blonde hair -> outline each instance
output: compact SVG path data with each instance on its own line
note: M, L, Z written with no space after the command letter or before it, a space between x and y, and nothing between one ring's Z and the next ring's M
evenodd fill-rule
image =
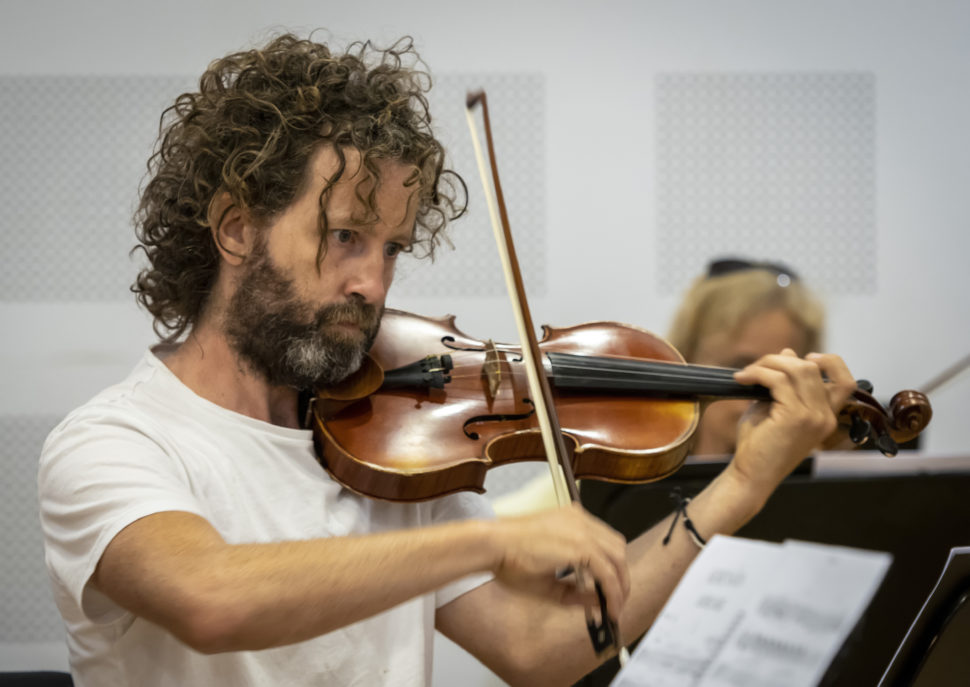
M767 310L781 308L805 331L807 351L798 351L802 354L820 349L823 337L824 309L820 301L797 279L781 280L775 271L753 267L713 277L704 276L695 280L685 296L675 316L668 338L689 363L695 359L700 341L716 331L735 333L752 317Z

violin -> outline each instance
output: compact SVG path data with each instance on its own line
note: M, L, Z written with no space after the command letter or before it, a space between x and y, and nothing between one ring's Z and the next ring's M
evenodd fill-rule
M366 364L340 386L317 395L312 404L312 427L318 455L325 468L346 487L371 497L395 501L420 501L463 490L481 492L489 468L512 462L546 460L519 346L474 339L456 328L454 317L432 318L388 309ZM770 399L766 387L741 385L733 380L735 370L687 364L667 341L639 327L611 322L594 322L565 328L544 327L539 347L575 477L627 483L649 482L669 476L684 463L704 402L721 398ZM832 441L847 435L857 446L871 440L884 454L895 455L896 445L918 436L933 416L928 398L918 391L900 391L885 409L871 394L871 385L862 381L838 416L841 428Z

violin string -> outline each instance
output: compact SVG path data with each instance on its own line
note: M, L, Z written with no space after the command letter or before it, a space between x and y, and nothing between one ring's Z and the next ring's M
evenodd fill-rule
M692 365L683 365L671 362L653 361L640 361L624 359L618 359L615 367L610 368L611 359L600 358L594 365L584 361L576 361L572 358L557 358L553 368L578 372L597 371L605 370L619 374L646 375L652 375L656 374L682 378L719 379L733 378L734 370L726 368ZM629 365L630 361L636 363L635 367Z
M562 373L571 372L589 380L603 383L620 378L627 380L665 380L686 382L693 381L725 382L733 380L734 371L726 368L711 368L700 366L688 366L662 363L656 366L646 363L644 369L631 369L611 370L580 365L562 364L557 363L554 367L554 372ZM456 365L450 371L451 379L466 379L482 376L485 363L478 360L474 364ZM515 375L515 369L503 363L499 373Z
M641 360L636 358L610 357L595 357L596 364L591 364L587 361L573 362L578 356L567 358L558 358L553 369L581 372L600 371L606 369L614 373L645 376L663 374L683 378L694 377L702 379L731 379L736 370L728 368L690 364L686 365L673 362ZM475 362L468 365L456 365L452 370L457 370L462 367L472 367L478 371L486 364L481 358L481 352L463 352L451 353L452 358L474 358ZM614 362L619 365L624 363L636 365L629 367L618 367L611 370L608 366ZM507 369L508 361L502 360L503 369Z
M586 360L564 364L558 359L554 368L561 376L568 372L581 375L583 382L593 388L599 386L605 389L615 388L619 378L627 389L639 383L669 384L671 393L715 393L707 384L720 383L719 391L723 391L725 382L729 384L728 390L743 387L733 381L733 370L706 366L688 366L675 363L658 362L633 359L619 359L624 363L635 362L641 369L634 368L615 370L606 368L613 359L607 358L598 358L595 365L585 364ZM453 359L458 358L460 363L447 372L453 382L481 378L485 373L480 351L451 353ZM501 362L500 376L515 378L517 371L507 360ZM449 396L456 399L470 399L478 397L477 391L461 395L449 390ZM501 400L506 393L510 394L515 390L506 384L501 386L495 400ZM474 363L463 363L468 359L474 359Z
M675 375L649 374L638 374L624 375L618 379L643 382L656 381L690 382L705 381L718 382L729 381L721 378L706 378L700 379L680 377ZM475 369L471 366L466 366L474 370L466 373L462 370L456 374L455 370L460 368L453 368L449 374L452 381L482 378L483 374L480 369ZM582 380L603 384L608 387L611 382L616 383L618 375L602 375L583 373ZM503 376L516 377L515 373L509 374L506 369Z

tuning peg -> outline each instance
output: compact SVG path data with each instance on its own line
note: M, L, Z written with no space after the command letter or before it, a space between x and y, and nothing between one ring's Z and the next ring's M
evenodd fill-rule
M856 381L858 389L867 393L871 394L874 388L872 384L869 380L864 379L860 379Z
M871 423L863 419L859 415L854 415L849 430L849 436L852 442L857 445L861 444L866 440L870 433L872 428Z
M875 437L874 444L883 454L889 457L894 457L898 452L898 444L887 434L880 434Z

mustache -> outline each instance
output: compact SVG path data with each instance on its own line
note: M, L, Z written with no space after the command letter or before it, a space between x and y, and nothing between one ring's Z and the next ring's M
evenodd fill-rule
M314 327L318 329L326 325L341 323L350 323L358 326L368 331L379 325L383 309L360 300L352 300L347 302L327 305L318 310L314 318Z

